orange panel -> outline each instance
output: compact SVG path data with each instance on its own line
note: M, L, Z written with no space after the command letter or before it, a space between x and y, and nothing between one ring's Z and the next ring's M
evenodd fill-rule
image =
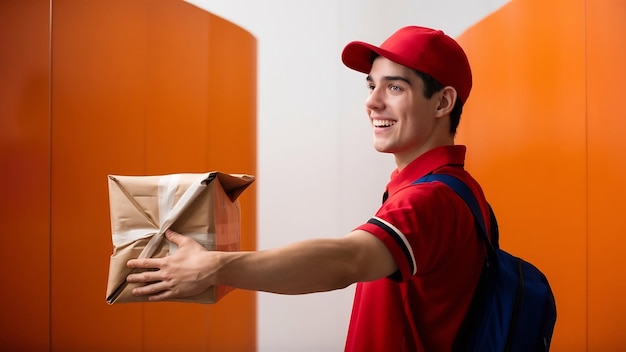
M145 156L144 109L145 73L142 67L148 59L145 49L147 34L145 6L141 1L126 1L122 7L118 1L83 1L55 0L53 4L52 33L52 234L52 315L51 326L53 351L77 351L96 346L111 350L142 350L142 305L108 306L104 300L108 270L108 259L112 250L108 212L108 194L105 182L107 173L117 173L120 169L129 173L143 173Z
M209 88L205 96L208 103L208 115L213 117L207 127L208 135L204 142L206 150L222 150L226 152L211 154L208 162L222 169L244 172L240 165L256 165L256 95L239 89L244 81L256 87L256 41L242 30L228 30L232 25L225 20L217 19L211 21L209 29L209 40L222 55L211 55L209 65L210 71L207 84ZM254 331L256 336L256 315L252 316L247 312L256 311L256 293L239 290L224 298L223 304L210 307L209 326L222 326L223 329L208 330L212 351L251 351L256 344L256 340L241 339L238 330ZM256 250L256 219L247 218L242 221L242 250ZM250 214L255 212L256 196L256 183L241 196L242 214ZM231 123L238 120L244 125L252 128L239 128ZM242 42L249 50L243 55L240 47ZM241 104L241 100L253 102L250 104Z
M626 325L626 305L622 302L626 294L626 266L624 262L624 249L626 245L626 223L623 218L626 195L624 184L626 177L626 147L622 141L626 127L626 106L623 101L623 81L626 76L626 42L623 37L626 32L626 2L617 0L607 1L596 1L588 0L586 32L587 42L587 100L589 203L588 252L589 256L588 305L588 323L589 351L626 351L626 337L623 332Z
M0 293L0 351L39 351L48 350L50 342L49 324L50 318L50 281L49 277L50 247L50 122L50 42L49 1L43 0L26 1L0 1L0 171L0 222L3 226L2 241L3 250L0 261L0 275L2 282Z
M150 33L160 40L148 48L151 57L161 58L150 75L147 95L149 115L167 123L148 125L147 130L146 153L146 166L150 173L172 172L178 170L197 172L214 169L237 173L253 173L256 168L256 53L255 40L248 33L217 17L207 17L207 13L188 5L173 2L159 7L150 7L150 18L155 24ZM196 334L202 337L209 350L230 351L252 351L256 345L256 293L235 290L217 305L204 307L206 314L200 317L206 327ZM241 196L240 203L245 217L242 221L242 248L255 249L255 184ZM156 337L146 341L159 341L162 347L164 342L157 337L172 333L172 325L151 324L159 320L147 319L147 330ZM166 307L146 307L146 316L159 316L166 309L174 314L182 309L179 304ZM172 156L173 146L184 152L168 164L163 164L163 157ZM170 16L175 10L185 14L178 17ZM181 345L173 340L172 350ZM172 132L172 123L177 124L177 130ZM157 351L159 346L147 346ZM179 72L173 76L167 72ZM184 307L195 310L199 307ZM171 87L178 87L174 93Z
M213 24L222 20L182 1L118 0L85 1L79 0L55 0L53 11L53 40L52 261L52 319L53 351L82 350L96 346L104 350L147 351L172 350L214 350L212 346L246 346L242 350L254 350L256 342L254 293L235 292L214 306L173 303L132 304L107 306L104 297L111 245L106 182L106 174L152 174L216 170L255 174L256 139L241 139L235 152L242 158L232 158L229 137L238 131L247 136L255 136L255 70L247 69L254 66L256 48L253 37L226 21L219 35L211 33ZM220 103L213 107L208 101L233 92L215 92L212 87L227 84L212 76L215 71L236 71L233 76L239 75L240 67L233 65L210 67L214 57L234 54L246 63L240 78L237 94L246 114L231 116L228 125L216 136L209 127L228 112L228 106ZM255 238L255 201L253 190L248 190L241 200L247 238ZM244 308L235 311L241 325L221 324L231 319L229 311L214 311L229 301ZM239 39L235 52L224 52L222 41L229 37L235 32ZM214 148L208 148L207 139L213 139ZM220 158L228 158L230 163L219 163ZM236 341L228 339L234 334L238 335Z
M498 217L502 236L502 247L538 266L548 277L556 297L558 314L552 345L554 351L580 351L586 347L587 261L586 117L585 56L585 4L584 0L568 1L518 0L509 3L461 35L460 42L467 50L475 78L473 91L462 118L458 143L469 144L467 167L483 185Z

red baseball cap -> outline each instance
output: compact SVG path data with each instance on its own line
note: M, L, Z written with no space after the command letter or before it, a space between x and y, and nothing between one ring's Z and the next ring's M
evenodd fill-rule
M431 76L444 86L452 86L457 92L458 96L463 103L467 100L472 86L472 76L470 66L466 54L457 42L442 31L418 26L407 26L398 30L387 39L378 47L364 42L354 41L347 44L342 53L342 61L347 67L366 74L370 72L375 54L382 56L394 62L427 74Z

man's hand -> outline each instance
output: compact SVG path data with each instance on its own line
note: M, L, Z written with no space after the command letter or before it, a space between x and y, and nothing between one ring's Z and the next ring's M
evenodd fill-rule
M140 273L130 274L127 278L127 282L138 283L144 283L147 285L133 289L132 293L137 296L148 295L149 301L158 301L169 299L186 297L201 293L214 284L213 274L218 260L218 252L208 251L194 240L167 229L165 235L167 240L177 245L178 249L174 254L161 258L135 259L128 261L128 267L136 269L153 269Z

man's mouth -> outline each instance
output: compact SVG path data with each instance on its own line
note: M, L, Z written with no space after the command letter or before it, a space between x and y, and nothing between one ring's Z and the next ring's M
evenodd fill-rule
M386 127L390 127L396 124L396 121L392 120L387 120L373 119L372 122L373 126L376 127L382 128Z

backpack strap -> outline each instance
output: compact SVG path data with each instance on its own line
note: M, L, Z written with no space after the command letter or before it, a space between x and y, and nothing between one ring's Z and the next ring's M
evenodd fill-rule
M474 194L468 186L457 177L446 174L427 174L412 183L415 184L437 181L444 183L462 198L469 207L474 217L479 232L485 243L490 261L497 265L496 260L497 260L496 249L499 248L499 236L497 223L491 206L489 205L493 243L488 237L486 227L480 206Z

